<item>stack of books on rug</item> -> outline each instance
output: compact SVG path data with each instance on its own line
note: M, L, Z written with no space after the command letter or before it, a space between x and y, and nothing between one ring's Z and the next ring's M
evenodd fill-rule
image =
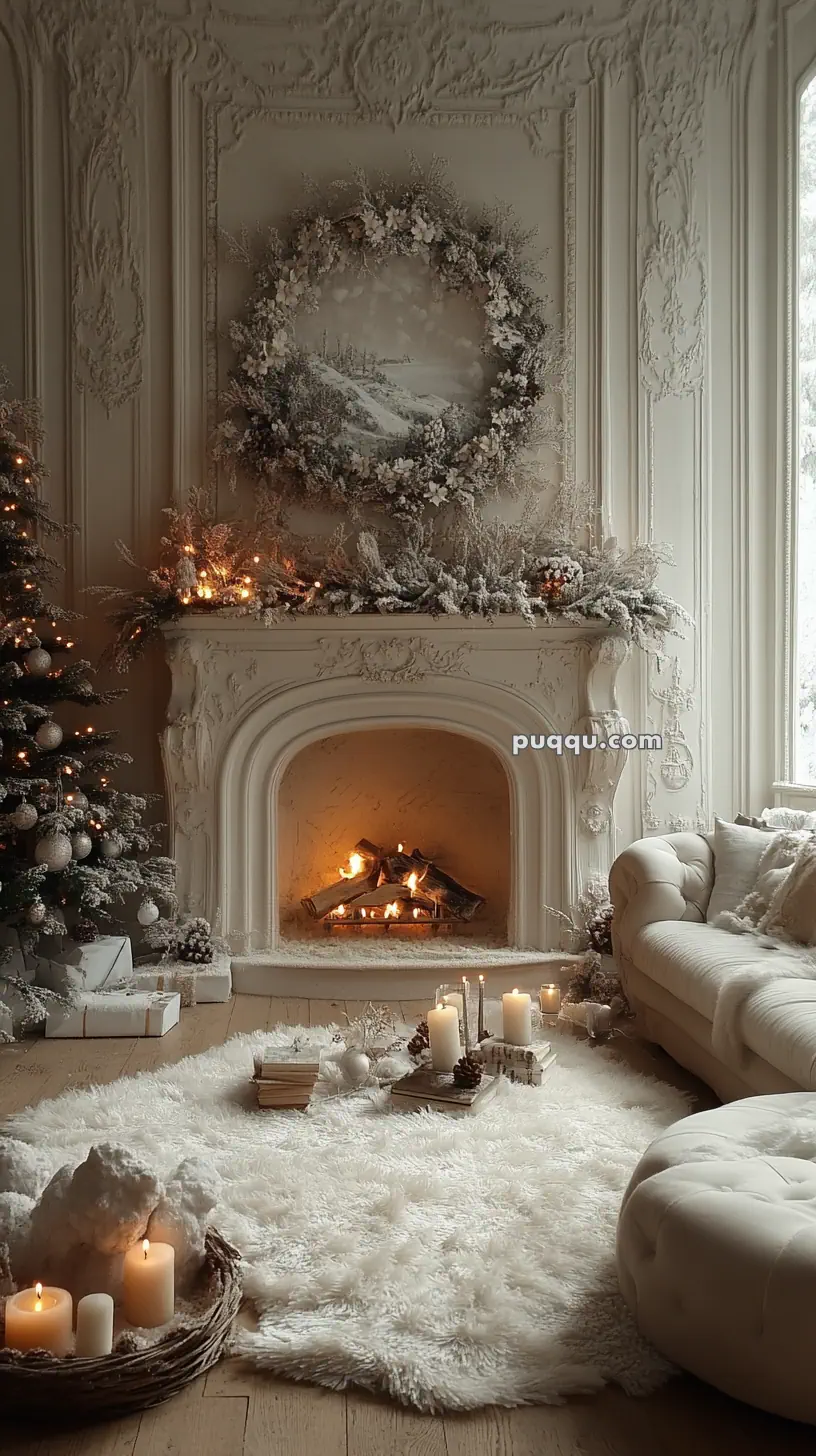
M556 1054L549 1041L522 1046L504 1042L495 1036L481 1041L478 1049L486 1072L494 1076L502 1074L510 1080L530 1086L540 1086L546 1072L556 1060Z
M438 1072L422 1067L408 1074L391 1085L391 1105L394 1110L411 1111L426 1109L448 1112L457 1115L480 1112L492 1100L498 1089L500 1077L483 1075L479 1084L471 1089L455 1086L453 1072Z
M255 1080L259 1109L282 1109L305 1108L309 1101L319 1073L319 1048L302 1048L296 1044L270 1047L255 1057Z

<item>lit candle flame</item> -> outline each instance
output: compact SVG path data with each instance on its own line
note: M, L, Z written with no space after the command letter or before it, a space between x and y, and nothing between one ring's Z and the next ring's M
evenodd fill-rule
M42 1312L42 1300L43 1286L41 1282L36 1282L35 1289L36 1298L34 1307L36 1312Z
M518 995L520 993L519 992L518 988L513 988L512 994L514 995Z
M339 916L343 916L345 913L345 904L341 904L336 907L336 911L335 913Z
M446 1008L445 1007L444 1003L439 1002L441 1003L437 1003L437 1008L436 1006L437 1011L442 1011Z
M484 976L480 974L478 978L480 983L484 983Z
M145 1238L142 1245L145 1260L147 1260L150 1246L149 1240Z

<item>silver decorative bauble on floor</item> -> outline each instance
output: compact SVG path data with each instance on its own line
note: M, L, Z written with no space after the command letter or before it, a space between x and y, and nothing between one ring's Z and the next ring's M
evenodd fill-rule
M87 857L91 852L93 846L93 842L90 836L84 831L77 831L71 835L71 844L74 859L81 860Z
M361 1086L367 1081L370 1074L370 1061L367 1055L357 1047L349 1047L338 1057L337 1061L345 1080L350 1087L356 1087Z
M137 920L141 926L146 927L155 923L159 918L160 913L156 903L147 898L140 906L137 912Z
M38 812L34 805L24 800L11 814L11 819L13 824L16 829L23 831L31 829L37 823L38 817Z
M115 835L107 835L102 838L100 845L100 852L103 858L110 859L116 859L121 855L124 849L124 843L120 837Z
M43 647L34 648L26 654L25 665L29 674L33 676L46 676L53 662L51 656Z
M48 719L40 725L35 734L35 740L39 747L46 750L53 750L60 746L63 740L63 730L57 722Z
M70 839L64 834L60 832L54 832L46 835L38 841L35 847L35 859L38 864L44 865L49 871L58 872L64 869L72 858L72 848Z

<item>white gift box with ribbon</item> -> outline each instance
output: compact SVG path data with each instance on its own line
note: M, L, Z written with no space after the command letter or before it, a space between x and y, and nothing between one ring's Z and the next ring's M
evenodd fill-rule
M72 1007L49 1009L45 1029L45 1038L133 1037L161 1037L180 1021L180 997L178 993L139 992L81 993Z

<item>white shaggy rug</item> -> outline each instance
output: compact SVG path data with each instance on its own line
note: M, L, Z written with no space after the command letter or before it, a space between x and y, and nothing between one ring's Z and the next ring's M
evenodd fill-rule
M224 1181L216 1223L246 1256L246 1288L259 1314L258 1328L238 1335L238 1347L250 1360L279 1374L332 1386L361 1385L430 1412L550 1402L615 1381L632 1394L648 1393L671 1373L668 1364L639 1336L619 1294L614 1267L615 1226L621 1197L640 1153L657 1132L688 1111L681 1093L636 1074L605 1052L559 1036L558 1061L539 1090L508 1084L480 1116L452 1119L440 1113L383 1113L384 1095L322 1100L309 1114L257 1112L248 1082L253 1049L291 1040L292 1029L239 1037L213 1051L112 1085L64 1095L10 1118L4 1130L37 1146L56 1168L82 1160L93 1142L120 1141L164 1174L193 1154L213 1161ZM306 1041L328 1041L326 1032L297 1030Z

